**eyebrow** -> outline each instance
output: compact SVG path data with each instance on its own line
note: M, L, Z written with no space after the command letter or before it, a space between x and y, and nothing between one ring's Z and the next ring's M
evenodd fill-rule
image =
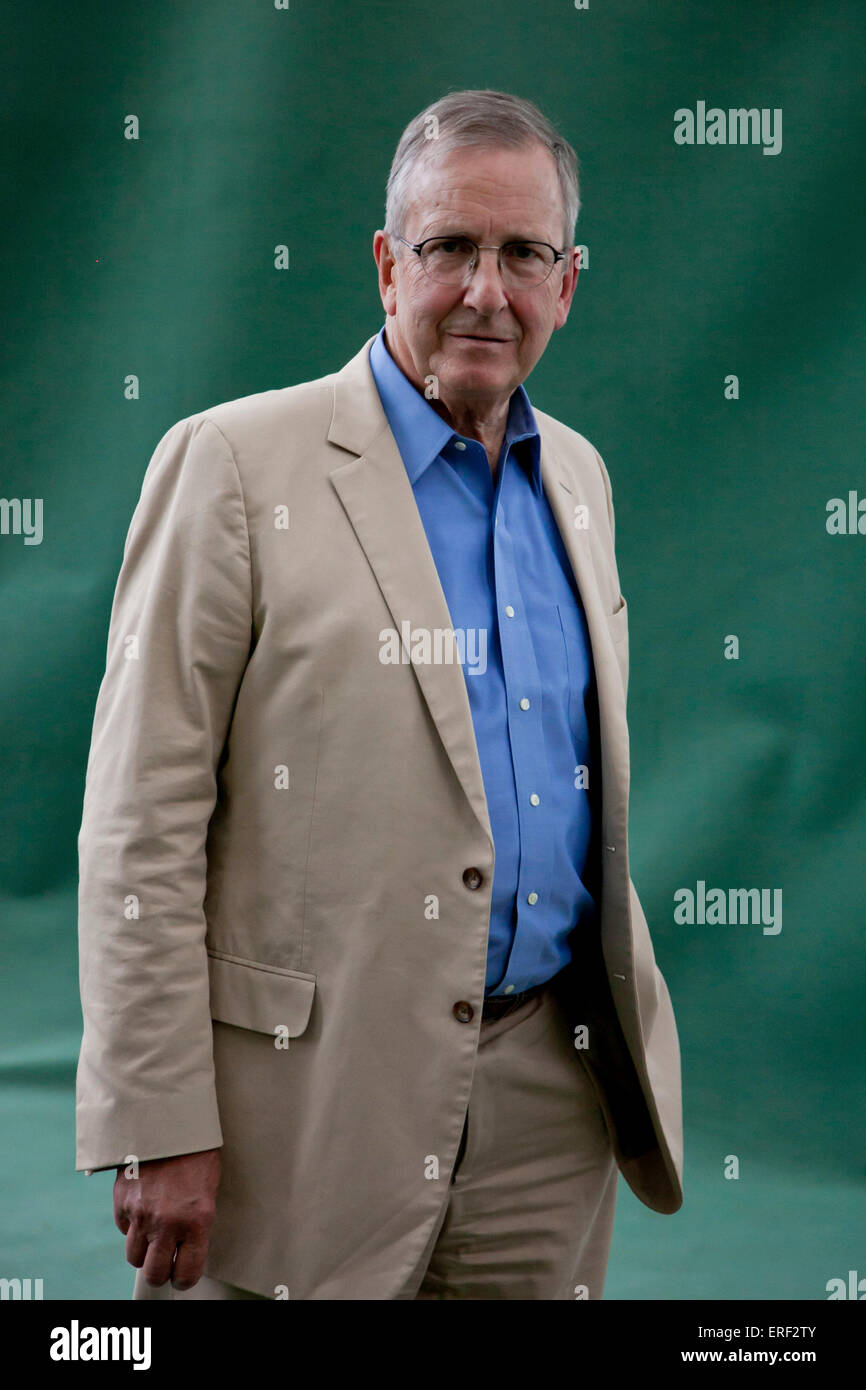
M427 237L420 239L425 241L431 237L449 237L456 238L461 237L472 241L478 244L476 237L464 230L457 231L447 227L445 230L430 232ZM509 235L502 241L502 245L524 242L539 242L546 245L555 245L542 237L522 235Z

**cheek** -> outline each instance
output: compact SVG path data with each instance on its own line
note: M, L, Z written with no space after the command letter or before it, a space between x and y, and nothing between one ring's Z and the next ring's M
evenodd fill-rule
M531 344L536 338L539 332L537 312L533 312L531 309L525 310L519 306L514 306L513 316L518 323L521 336L517 344L517 351L521 353L525 352L527 344Z
M555 319L556 311L556 302L550 298L546 303L534 303L526 306L520 310L519 317L524 336L524 341L532 343L549 336Z
M425 285L420 287L412 302L412 313L415 321L431 339L435 338L444 343L447 325L455 320L455 307L460 300L447 288Z
M415 322L429 327L442 316L442 297L437 291L436 287L426 280L413 282L405 299L405 306L408 317Z

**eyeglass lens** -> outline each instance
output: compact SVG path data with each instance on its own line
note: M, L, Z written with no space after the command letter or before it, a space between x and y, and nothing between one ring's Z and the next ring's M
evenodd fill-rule
M467 239L452 237L427 241L421 252L421 260L424 269L429 276L440 283L459 284L468 276L475 260L480 254L474 244ZM555 264L555 253L543 243L515 242L506 244L500 251L501 270L504 282L511 285L527 287L544 282Z

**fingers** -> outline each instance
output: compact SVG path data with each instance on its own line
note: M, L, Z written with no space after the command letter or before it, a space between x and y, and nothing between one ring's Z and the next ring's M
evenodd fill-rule
M142 1275L148 1284L159 1287L171 1279L173 1286L181 1292L194 1286L202 1275L208 1247L209 1222L197 1222L193 1225L177 1221L164 1224L149 1222L141 1215L133 1215L132 1219L123 1216L126 1237L125 1254L127 1263L142 1270Z
M149 1244L148 1238L143 1227L137 1222L127 1223L128 1227L125 1246L125 1254L127 1262L136 1267L142 1267L148 1254ZM164 1278L161 1282L165 1282Z
M193 1287L198 1281L203 1273L208 1244L207 1238L192 1237L178 1246L171 1278L172 1286L179 1291L185 1291Z
M126 1209L126 1202L128 1191L128 1181L123 1175L123 1169L118 1169L113 1190L113 1205L114 1221L117 1228L124 1234L128 1232L130 1224L130 1218Z
M171 1276L176 1247L187 1233L182 1225L171 1222L161 1222L154 1214L147 1211L142 1201L138 1184L125 1179L119 1179L114 1193L115 1224L126 1237L125 1256L128 1264L141 1269L147 1282L156 1286L164 1284Z
M154 1286L164 1285L171 1277L176 1247L175 1238L162 1235L147 1243L143 1260L136 1259L129 1262L141 1266L143 1276L147 1283Z
M199 1281L203 1272L208 1246L207 1237L195 1236L177 1243L174 1236L163 1234L149 1241L143 1234L134 1236L131 1232L127 1240L126 1255L128 1263L141 1268L143 1277L150 1286L162 1286L171 1279L172 1286L179 1291L188 1291Z

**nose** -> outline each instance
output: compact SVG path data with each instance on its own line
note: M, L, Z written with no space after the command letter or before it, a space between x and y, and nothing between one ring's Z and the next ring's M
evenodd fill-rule
M498 264L497 250L483 247L479 250L476 267L464 291L463 301L486 316L505 306L508 302Z

